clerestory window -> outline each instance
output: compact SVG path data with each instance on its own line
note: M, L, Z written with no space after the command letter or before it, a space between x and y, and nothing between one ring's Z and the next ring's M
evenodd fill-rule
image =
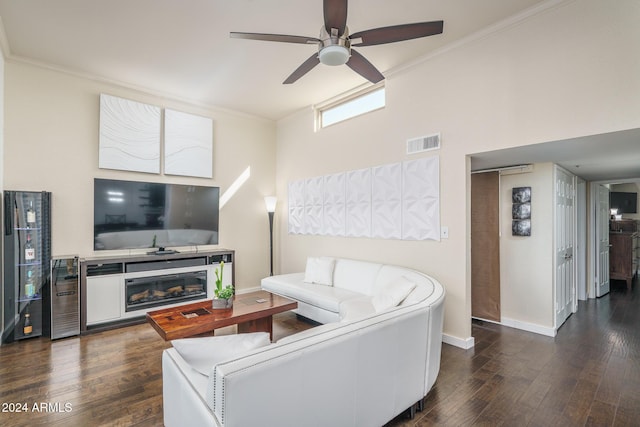
M330 126L335 124L385 107L385 86L376 85L364 91L357 92L338 101L316 108L316 130Z

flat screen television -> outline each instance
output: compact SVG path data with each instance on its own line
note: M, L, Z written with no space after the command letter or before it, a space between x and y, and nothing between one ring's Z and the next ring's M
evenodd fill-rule
M218 244L219 206L219 187L159 183L103 179L95 178L94 183L94 250L106 250L148 248L159 248Z
M610 209L618 209L618 214L622 214L637 213L637 193L633 192L610 192Z

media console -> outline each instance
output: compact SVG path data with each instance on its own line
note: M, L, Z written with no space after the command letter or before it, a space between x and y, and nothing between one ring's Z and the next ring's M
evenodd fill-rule
M215 283L215 269L224 261L223 285L234 284L234 262L235 254L233 250L220 249L208 251L167 253L163 254L98 257L85 258L80 261L81 306L80 319L80 329L82 334L144 322L146 313L159 307L171 307L190 301L213 298Z

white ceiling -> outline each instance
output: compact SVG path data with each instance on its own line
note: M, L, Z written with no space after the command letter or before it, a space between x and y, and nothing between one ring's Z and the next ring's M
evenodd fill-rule
M321 102L366 83L364 79L345 66L335 67L319 65L293 85L281 85L285 78L317 50L317 46L235 39L229 37L230 31L274 33L318 37L323 21L322 0L111 0L105 1L69 0L0 0L0 11L10 58L23 59L108 80L195 103L235 110L271 119L279 119L309 105ZM425 21L444 20L444 34L398 43L356 49L384 73L543 2L539 0L350 0L347 23L351 32L392 25Z
M282 85L282 81L315 51L315 46L236 39L229 38L230 31L275 33L317 37L323 21L322 0L119 0L99 1L77 0L0 0L0 40L8 60L34 63L201 105L228 109L274 120L280 119L296 111L366 84L365 80L347 67L331 67L320 65L292 85ZM357 49L385 75L421 57L519 15L526 16L529 10L553 1L543 0L350 0L347 23L351 32L392 25L424 21L444 20L444 32L440 35L387 45L364 47ZM472 157L472 168L477 169L540 161L553 161L590 180L640 178L640 133L636 130L480 154Z

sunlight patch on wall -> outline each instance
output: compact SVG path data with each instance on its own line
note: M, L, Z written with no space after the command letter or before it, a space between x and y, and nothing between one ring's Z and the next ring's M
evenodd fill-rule
M234 195L250 177L251 173L250 166L244 170L244 171L231 185L220 197L219 209L222 209L225 205Z

